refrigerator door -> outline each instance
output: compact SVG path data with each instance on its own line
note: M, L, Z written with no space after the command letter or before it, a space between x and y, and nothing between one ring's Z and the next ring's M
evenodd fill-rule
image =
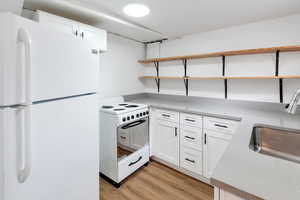
M4 118L5 112L4 114L5 110L4 109L0 109L0 200L3 200L4 198L4 147L3 134L5 130L4 124L5 124Z
M10 14L0 14L0 26L5 27L0 33L0 106L23 104L26 100L26 98L30 98L32 102L91 93L97 92L98 84L98 73L99 55L93 49L92 44L86 41L54 30L27 19Z
M68 200L77 200L88 199L95 200L99 199L99 181L98 174L99 170L98 141L98 122L97 95L88 95L83 97L72 98L33 105L28 107L23 107L9 110L5 115L7 129L4 133L4 172L5 185L4 188L4 200L18 200L22 199L35 200L51 200L55 199ZM29 108L30 112L26 114Z

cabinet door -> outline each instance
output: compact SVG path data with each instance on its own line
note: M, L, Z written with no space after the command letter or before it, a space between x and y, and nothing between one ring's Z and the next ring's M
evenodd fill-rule
M218 200L246 200L244 199L243 199L237 196L226 191L221 189L220 192L220 199Z
M7 128L5 132L0 134L5 138L4 148L4 157L5 159L4 168L5 200L51 200L55 199L66 200L99 199L99 181L98 177L99 169L98 140L99 135L98 124L98 111L94 109L97 105L98 97L95 95L86 96L55 101L45 103L35 104L30 107L15 109L10 109L5 117L5 124ZM30 118L25 113L26 109L32 113ZM26 123L30 124L29 129L26 129ZM23 178L27 175L27 179Z
M34 17L36 21L37 21L41 24L47 26L52 27L56 29L61 32L63 32L67 34L70 34L75 36L79 35L79 28L76 24L71 22L71 20L68 20L61 17L57 16L41 11L37 11L37 13L35 17Z
M95 47L97 49L102 51L106 51L107 49L106 40L107 38L106 31L100 29L96 29L89 26L81 25L80 26L80 34L79 36L83 39L90 41Z
M175 123L162 120L158 120L157 123L157 129L155 135L155 145L156 151L155 155L159 158L177 166L179 166L179 134L178 123Z
M223 134L210 131L205 131L204 134L204 148L203 146L204 154L204 176L208 178L210 178L215 168L226 149L230 142L230 138L228 137L224 137L224 135Z

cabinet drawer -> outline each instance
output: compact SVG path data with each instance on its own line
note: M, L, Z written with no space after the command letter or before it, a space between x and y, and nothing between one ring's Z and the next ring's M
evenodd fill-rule
M203 128L205 129L214 131L219 132L231 134L235 134L234 133L239 123L238 121L224 119L208 117L204 117L204 124Z
M184 147L181 148L180 157L180 166L185 169L201 175L202 175L202 152L200 151Z
M180 113L180 123L186 125L194 126L198 127L202 127L202 116L190 114Z
M157 118L160 119L166 120L172 122L179 123L179 114L180 113L166 110L157 110Z
M197 149L201 151L202 151L202 128L197 127L193 127L184 125L182 125L180 130L181 140L181 146L189 147L192 148Z

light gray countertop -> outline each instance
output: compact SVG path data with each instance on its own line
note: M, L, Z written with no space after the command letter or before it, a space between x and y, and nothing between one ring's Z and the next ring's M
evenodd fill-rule
M168 109L177 111L238 120L242 120L230 144L213 173L212 178L222 182L240 190L254 195L263 199L272 200L300 200L300 164L257 153L249 149L249 143L254 124L265 124L277 127L300 129L300 115L290 115L284 112L283 105L267 103L239 103L222 100L196 100L178 99L170 97L159 98L155 95L141 96L135 99L130 99L131 102L141 103L158 108Z

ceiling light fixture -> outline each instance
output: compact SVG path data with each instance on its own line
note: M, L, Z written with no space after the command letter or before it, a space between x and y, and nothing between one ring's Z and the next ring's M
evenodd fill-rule
M123 12L127 15L133 17L143 17L149 14L150 13L150 9L146 6L141 4L130 4L126 5L123 9Z

